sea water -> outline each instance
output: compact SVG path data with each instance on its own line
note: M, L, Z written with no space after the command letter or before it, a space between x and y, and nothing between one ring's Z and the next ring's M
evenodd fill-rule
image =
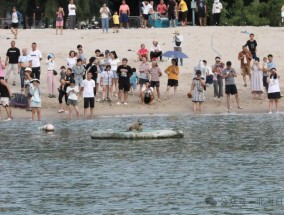
M23 121L0 122L0 214L7 214L154 214L262 214L283 214L284 208L283 192L284 188L284 136L283 132L284 124L284 114L260 114L238 115L226 115L168 116L140 116L146 129L162 129L175 128L183 131L185 135L183 139L152 140L133 141L129 140L93 140L89 137L93 129L111 129L124 130L128 123L135 121L139 117L103 117L92 120L39 122ZM45 133L37 128L45 123L52 123L56 130L52 133Z

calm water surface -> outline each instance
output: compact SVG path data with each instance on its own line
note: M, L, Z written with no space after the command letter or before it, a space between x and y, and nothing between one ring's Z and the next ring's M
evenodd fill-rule
M259 215L268 214L284 214L284 162L283 158L284 150L284 114L274 115L213 115L172 117L168 116L142 117L143 123L153 129L162 128L178 128L184 131L186 136L182 139L136 141L91 140L90 133L94 128L101 129L113 128L120 130L136 119L132 117L98 118L92 121L51 121L56 127L56 133L45 133L37 129L43 122L35 123L24 121L0 122L0 214L154 214L255 214Z

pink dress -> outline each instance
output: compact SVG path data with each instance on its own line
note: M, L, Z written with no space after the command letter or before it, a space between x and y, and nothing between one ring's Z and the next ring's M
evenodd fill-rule
M56 27L63 27L63 16L62 12L57 12L56 21ZM61 21L58 21L58 19L60 19L61 17Z

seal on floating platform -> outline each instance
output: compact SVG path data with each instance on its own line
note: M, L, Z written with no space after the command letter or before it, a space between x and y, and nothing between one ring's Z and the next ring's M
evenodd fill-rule
M143 128L143 123L139 120L136 121L136 122L129 126L128 125L127 131L130 131L128 132L133 131L142 132Z

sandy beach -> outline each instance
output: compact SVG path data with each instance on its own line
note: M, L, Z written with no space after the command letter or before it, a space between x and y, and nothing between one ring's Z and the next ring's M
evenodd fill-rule
M284 67L283 57L284 51L283 28L259 27L246 27L181 27L177 28L184 37L183 52L187 54L190 58L184 60L184 64L180 69L179 85L176 99L174 101L171 97L167 100L161 102L155 101L153 105L141 105L140 97L130 95L127 106L115 104L117 98L113 98L113 106L110 107L108 103L96 103L95 112L95 116L125 115L126 114L167 114L171 115L184 114L193 114L191 100L186 97L190 87L193 75L193 69L200 59L206 59L210 67L214 62L214 57L220 55L223 62L230 61L233 63L233 67L240 73L240 63L237 58L238 54L245 43L249 38L248 34L241 33L241 31L246 31L254 34L258 44L258 49L257 54L261 59L271 53L277 66L278 73L282 76L282 71ZM118 34L113 34L111 29L109 34L103 34L101 30L65 30L62 35L55 35L55 30L51 29L33 30L35 29L20 30L16 45L20 50L26 47L30 50L32 42L36 42L43 55L41 67L42 111L42 120L55 119L65 119L68 115L57 113L59 106L57 97L52 99L48 98L47 86L46 67L45 62L48 53L54 53L56 57L55 61L57 72L62 65L66 66L66 59L70 50L75 50L78 44L82 44L84 52L88 59L93 56L96 49L105 50L116 51L120 60L124 57L128 58L130 66L138 68L140 63L135 61L137 51L143 42L149 50L153 40L158 40L163 51L173 50L172 38L175 28L169 28L165 29L122 29ZM253 100L249 83L248 87L244 87L242 77L239 75L236 79L237 87L240 95L240 99L243 110L238 109L233 97L231 97L233 113L268 113L268 100L266 95L263 96L263 100ZM213 87L207 87L206 100L203 107L203 114L213 113L214 114L227 113L226 101L225 97L220 104L213 99ZM10 47L10 41L13 36L9 30L0 30L0 35L1 45L0 56L4 61L7 49ZM12 108L14 119L31 119L31 113L19 108ZM163 99L166 88L167 77L164 73L160 80L161 84L160 90ZM18 76L16 86L11 86L11 77L9 83L13 93L20 93L20 79ZM157 62L162 71L171 63L165 59L164 62ZM284 86L284 77L280 77L281 90ZM283 111L283 101L280 101L278 110ZM79 105L82 114L83 112L83 104L82 101ZM2 119L7 116L2 107ZM169 93L173 94L173 88Z

